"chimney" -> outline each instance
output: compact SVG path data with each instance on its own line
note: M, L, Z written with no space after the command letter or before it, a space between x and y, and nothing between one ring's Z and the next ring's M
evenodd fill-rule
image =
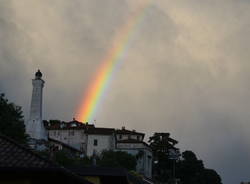
M125 130L125 126L122 126L122 130Z

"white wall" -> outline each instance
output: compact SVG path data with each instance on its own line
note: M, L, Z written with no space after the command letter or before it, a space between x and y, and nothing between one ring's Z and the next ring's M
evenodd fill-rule
M88 135L87 142L87 156L92 156L94 152L94 149L97 155L101 153L104 150L108 150L113 149L113 135ZM97 145L94 145L94 140L97 140Z
M142 141L143 140L143 136L139 135L132 135L122 134L118 134L117 133L116 138L118 141L121 140L125 140L132 139ZM139 136L139 139L137 139L137 136Z
M152 152L148 147L141 143L137 144L129 143L118 143L117 146L117 150L122 151L124 151L132 155L136 156L139 152L139 151L143 151L143 154L141 158L137 160L136 171L144 175L149 178L152 178Z
M81 150L82 147L84 147L85 152L86 150L86 135L82 129L78 130L65 130L61 129L63 130L49 130L49 137L51 138L59 141L69 145L79 150Z

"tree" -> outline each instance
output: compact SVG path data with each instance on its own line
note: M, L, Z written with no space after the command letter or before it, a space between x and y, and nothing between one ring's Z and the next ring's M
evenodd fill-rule
M62 150L58 151L57 151L52 154L54 154L52 159L59 164L65 166L72 166L77 165L78 161L76 158L74 158L67 153L66 151Z
M174 152L178 153L179 149L174 146L179 142L171 138L169 133L153 133L155 134L151 137L149 139L150 146L153 152L154 161L153 170L153 174L155 179L162 182L166 182L167 181L173 177L173 168L175 160L170 158L171 149L173 153Z
M135 170L136 164L136 160L135 156L132 155L126 152L120 151L114 151L108 150L110 151L103 151L99 158L98 160L97 158L97 165L101 166L116 167L121 167L125 168L129 170Z
M0 94L0 133L13 139L19 143L23 144L27 143L27 140L28 136L25 132L25 127L23 117L23 113L21 109L21 107L17 106L13 103L9 103L7 99L5 98L4 94Z
M179 162L177 164L177 175L181 180L183 184L212 184L210 183L217 184L221 184L221 179L217 172L211 169L207 169L205 168L202 160L198 160L195 154L191 151L185 151L182 153L182 157L183 159Z
M198 160L194 152L190 151L184 151L181 156L183 157L180 161L179 156L180 156L179 149L174 146L179 142L169 137L171 136L169 133L156 133L149 139L151 150L152 148L154 158L153 175L155 180L160 182L177 183L173 180L174 176L174 168L176 165L176 173L175 171L176 178L180 179L182 184L221 184L221 179L217 172L211 169L205 168L202 160Z

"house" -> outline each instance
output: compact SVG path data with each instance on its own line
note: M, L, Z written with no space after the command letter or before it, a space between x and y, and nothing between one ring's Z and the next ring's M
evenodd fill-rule
M90 128L86 130L87 140L87 156L91 156L95 154L99 155L102 151L107 150L114 150L115 146L115 139L114 135L115 133L115 129L111 128Z
M136 170L143 175L148 178L152 178L152 151L148 145L148 144L144 142L144 138L145 134L138 132L134 130L129 130L124 127L120 129L95 127L94 125L90 124L84 124L75 120L69 122L65 122L55 121L45 122L45 126L48 132L49 140L57 141L65 144L80 151L85 155L89 157L96 155L100 155L102 151L107 150L120 151L124 151L137 157L137 163Z
M73 147L68 144L66 144L57 140L51 139L53 138L48 138L49 149L51 153L52 152L63 151L65 152L73 158L82 157L84 155L83 152Z
M145 134L134 131L136 130L131 131L124 128L126 127L122 127L122 129L116 130L116 150L123 151L124 151L135 156L136 156L137 160L136 171L148 178L152 178L152 151L148 144L144 142L143 141Z
M72 183L79 184L91 184L91 182L87 181L75 174L71 171L64 168L34 153L29 149L2 135L0 135L0 183L3 184L18 184L22 183L35 184L52 183L68 184Z
M104 150L113 150L114 148L115 143L114 136L115 129L111 128L97 128L93 126L95 125L81 123L75 120L74 120L70 122L50 121L51 122L44 121L45 126L48 132L48 136L50 140L55 140L52 142L58 141L78 150L88 156L92 156L95 152L95 154L99 154Z
M73 121L69 122L63 122L55 120L49 121L44 121L44 124L46 128L48 133L48 137L54 140L56 140L71 146L80 151L86 153L87 149L87 137L86 130L89 128L93 128L94 126L95 125L81 123L73 119Z

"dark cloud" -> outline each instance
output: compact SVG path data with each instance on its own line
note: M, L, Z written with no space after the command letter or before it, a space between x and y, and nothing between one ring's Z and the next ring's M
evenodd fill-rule
M184 1L164 1L160 0L149 6L144 13L143 19L135 29L135 37L131 42L122 64L113 79L95 117L97 126L113 127L117 128L125 125L129 128L144 131L150 136L154 131L169 131L173 137L180 141L180 148L194 150L200 159L204 160L206 166L216 169L221 175L224 183L235 183L249 179L247 171L249 167L249 137L248 133L249 125L249 114L248 110L250 106L248 81L249 75L249 29L250 5L248 1L223 0L219 1L205 1L201 3L196 0ZM11 101L23 106L27 119L32 88L31 81L37 68L41 69L44 74L45 83L44 94L44 118L69 120L74 116L83 94L100 63L111 46L114 36L121 26L125 24L130 14L135 9L137 1L97 0L55 1L6 0L0 6L0 91L5 92Z

